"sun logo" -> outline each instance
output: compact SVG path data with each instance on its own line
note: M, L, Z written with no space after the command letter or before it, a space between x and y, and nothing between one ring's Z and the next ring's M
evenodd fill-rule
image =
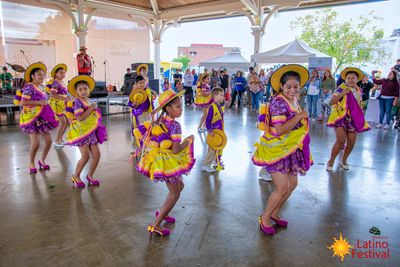
M340 237L339 239L333 238L334 242L331 246L327 247L333 251L333 256L337 256L343 261L345 256L348 255L350 255L350 249L354 247L350 245L346 239L343 239L342 235L340 232Z

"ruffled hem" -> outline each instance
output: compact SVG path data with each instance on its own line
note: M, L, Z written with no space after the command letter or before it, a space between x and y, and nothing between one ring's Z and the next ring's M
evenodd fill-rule
M207 97L201 97L195 98L194 104L196 105L194 106L205 108L210 106L213 102L213 100L211 96L209 98Z
M30 134L37 133L42 134L46 134L50 131L58 126L58 122L54 122L52 123L48 122L41 118L40 118L35 121L35 122L28 126L22 126L20 127L21 131Z
M265 166L266 170L270 173L277 172L285 173L289 173L293 175L299 175L304 176L308 170L307 165L302 152L299 148L294 153L283 159L274 164Z
M171 178L186 175L190 172L193 167L195 163L194 154L194 147L192 142L189 147L177 154L173 154L172 152L165 152L159 151L153 154L152 151L147 152L141 159L136 168L138 172L148 177L152 180L163 180L165 181ZM164 166L174 166L171 168L167 168Z
M45 134L49 132L51 130L58 127L59 123L53 111L49 105L45 105L42 109L36 119L27 123L29 119L22 119L25 118L23 113L21 113L20 123L20 127L21 131L30 134L37 133L41 134Z
M104 126L101 127L99 126L96 131L95 131L89 135L87 137L76 142L67 142L67 145L75 146L92 145L97 144L101 144L107 140L106 130Z
M183 179L182 176L174 176L176 177L162 178L154 178L154 182L164 182L168 183L177 184L181 182L182 182Z
M348 115L343 118L337 121L332 124L326 125L329 127L335 128L337 127L341 127L345 129L347 133L348 132L357 132L352 120L350 116L349 117Z

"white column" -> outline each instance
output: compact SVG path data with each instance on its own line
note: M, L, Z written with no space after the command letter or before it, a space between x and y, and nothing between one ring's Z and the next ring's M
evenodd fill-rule
M263 33L260 28L252 28L252 33L254 37L254 54L259 53L261 50L262 43L261 42L261 38L263 35Z
M154 75L155 79L160 79L160 61L161 63L160 56L160 40L153 40L154 46Z
M83 0L79 0L78 3L77 16L76 23L74 23L75 29L74 33L78 36L79 46L86 46L86 37L88 33L88 24L93 14L96 10L97 9L91 8L86 8L87 13L86 16L86 20L85 17L84 7L84 2Z

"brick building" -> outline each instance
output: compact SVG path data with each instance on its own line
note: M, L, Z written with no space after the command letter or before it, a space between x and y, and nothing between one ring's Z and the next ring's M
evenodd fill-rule
M184 56L184 55L188 56L191 60L190 65L194 66L199 64L199 62L205 61L218 57L225 55L228 52L234 49L237 49L237 47L225 47L224 48L222 44L191 44L191 46L185 47L178 47L178 56Z

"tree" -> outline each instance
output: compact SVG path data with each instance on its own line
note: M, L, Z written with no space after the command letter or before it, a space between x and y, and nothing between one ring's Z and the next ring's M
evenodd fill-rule
M171 61L175 62L179 62L183 64L182 69L184 70L189 66L191 59L185 55L184 56L180 56L177 58L175 58Z
M325 8L317 11L315 15L308 15L296 18L296 20L291 22L291 29L301 29L301 34L298 38L303 41L311 47L316 49L330 56L336 58L336 67L334 73L346 66L357 64L360 65L366 65L366 63L381 64L389 60L389 53L385 50L381 41L384 34L383 29L375 27L376 21L382 20L371 12L365 16L359 16L356 20L350 19L343 22L338 22L338 13L330 8Z

